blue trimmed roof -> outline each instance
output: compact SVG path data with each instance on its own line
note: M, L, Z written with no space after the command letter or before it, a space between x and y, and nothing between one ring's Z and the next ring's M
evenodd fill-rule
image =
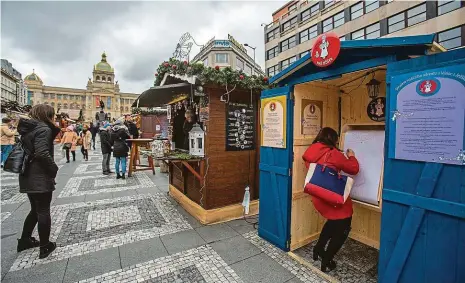
M270 78L270 83L278 83L281 85L285 84L291 76L295 78L305 74L309 74L366 60L395 55L396 56L403 56L424 55L434 40L435 33L426 35L399 37L344 41L341 42L341 50L334 64L326 68L320 68L315 66L311 61L311 55L310 53L301 58L274 76Z

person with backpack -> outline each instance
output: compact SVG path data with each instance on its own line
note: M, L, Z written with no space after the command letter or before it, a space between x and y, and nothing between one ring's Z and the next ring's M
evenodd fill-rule
M105 123L100 129L100 133L101 149L103 157L102 164L103 175L108 175L112 173L110 170L110 161L111 157L112 147L111 139L109 131L110 129L110 125L109 123Z
M20 119L18 126L18 131L21 136L21 142L27 158L23 164L22 172L19 176L19 185L21 193L26 193L30 203L31 209L25 220L21 237L18 241L17 251L20 252L24 250L40 246L39 258L41 259L46 257L56 249L56 244L49 241L51 226L50 206L52 198L52 194L55 189L55 179L58 171L58 167L54 160L54 140L60 131L60 129L54 125L55 113L54 108L48 105L42 104L38 104L32 108L29 114L30 119ZM38 227L39 241L32 237L32 233L37 223Z
M123 120L119 119L114 123L112 128L111 137L111 141L113 145L113 155L116 159L115 165L116 175L117 173L116 179L125 179L126 167L127 159L129 148L126 143L126 139L130 138L128 128L124 125ZM121 171L119 170L121 165Z
M78 135L75 132L73 126L69 125L66 129L66 131L63 136L60 143L64 146L62 146L66 153L67 163L70 163L70 150L73 157L73 161L75 161L75 159L76 143L78 139Z
M2 118L2 124L0 129L1 133L1 138L0 142L1 146L1 167L3 168L4 163L12 149L14 144L15 144L15 137L16 131L12 124L12 120L10 118L4 117L6 118Z

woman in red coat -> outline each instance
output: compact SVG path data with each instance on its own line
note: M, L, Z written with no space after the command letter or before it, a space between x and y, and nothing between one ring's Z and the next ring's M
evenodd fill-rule
M312 201L316 209L321 215L327 219L316 245L313 250L313 258L315 261L321 258L321 270L325 272L330 271L336 268L336 264L333 259L344 243L348 236L351 229L351 223L353 211L351 198L349 197L343 205L339 207L334 206L317 197L312 196ZM335 170L344 172L351 175L356 175L359 171L359 164L353 151L348 149L346 153L347 157L337 148L338 138L337 132L331 128L327 127L322 129L302 157L308 169L310 163L326 164L326 166Z

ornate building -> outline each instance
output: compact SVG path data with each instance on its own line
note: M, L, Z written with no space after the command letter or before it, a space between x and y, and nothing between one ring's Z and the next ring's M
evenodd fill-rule
M56 111L67 112L71 118L77 118L82 108L86 120L93 120L96 113L100 111L100 99L104 102L105 106L104 110L111 118L117 118L124 114L131 112L131 105L139 95L134 93L124 93L120 92L118 81L115 81L115 75L114 70L107 61L107 57L104 52L100 62L93 66L92 78L89 78L86 89L79 89L50 86L45 86L40 78L34 71L24 79L28 87L28 104L33 105L42 103L50 105L55 108Z

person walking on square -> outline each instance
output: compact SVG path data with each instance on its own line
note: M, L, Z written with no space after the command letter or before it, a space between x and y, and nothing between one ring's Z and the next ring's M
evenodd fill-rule
M66 129L66 131L63 136L61 140L61 144L63 145L63 149L65 150L66 154L67 163L70 163L70 150L73 158L73 161L75 161L76 141L77 143L78 136L74 130L73 126L69 125Z
M52 194L55 189L55 179L58 171L58 167L54 160L54 140L60 131L60 129L54 125L55 113L54 108L48 105L38 104L32 108L29 114L31 119L20 119L18 126L18 131L21 136L21 141L26 152L30 153L27 162L24 163L24 173L19 174L19 188L21 193L26 193L30 203L31 209L25 220L21 237L18 241L17 252L36 247L40 245L39 259L46 257L56 249L56 244L49 241L51 226L51 222L50 207L52 198ZM39 242L32 236L32 233L37 223L38 225Z
M110 170L110 161L111 157L112 147L111 139L109 131L110 129L110 125L109 123L105 123L100 129L100 135L101 149L103 157L102 166L103 173L104 175L108 175L112 173Z
M345 202L341 207L336 207L317 197L312 196L312 202L317 211L327 220L323 227L322 231L316 244L313 250L313 258L316 262L321 257L321 270L324 272L330 271L336 268L336 263L333 259L337 252L341 249L349 234L351 229L351 223L353 212L352 201L349 196ZM348 149L346 153L347 157L336 147L339 139L337 132L333 128L326 127L321 129L314 141L307 149L302 157L308 169L310 163L315 163L320 164L337 171L342 171L351 175L356 175L359 171L359 164L352 149Z
M111 137L111 142L113 145L113 155L115 158L115 169L117 174L116 179L125 179L126 167L127 159L129 148L125 141L130 137L127 127L124 124L123 120L119 118L114 124L112 128ZM121 171L119 170L121 165Z
M0 129L1 133L1 138L0 142L1 146L1 165L3 169L4 162L5 162L15 143L15 137L16 131L12 124L12 120L10 118L4 117L6 118L2 118L2 124Z
M91 123L90 126L89 131L91 132L92 138L92 145L94 151L95 149L95 144L97 132L99 131L99 128L93 123Z
M88 161L88 150L90 149L91 145L91 134L87 125L84 125L83 128L82 133L81 131L80 135L82 142L81 151L83 155L84 160L87 161Z

